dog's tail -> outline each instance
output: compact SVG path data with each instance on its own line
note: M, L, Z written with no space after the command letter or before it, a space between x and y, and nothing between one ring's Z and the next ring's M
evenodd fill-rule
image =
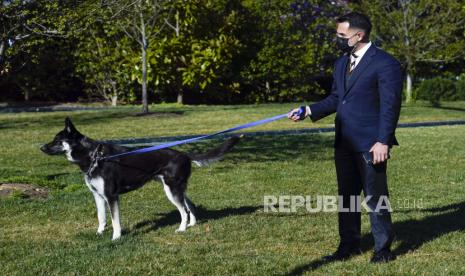
M205 153L196 154L192 153L188 153L188 155L191 159L193 163L200 167L207 166L212 163L216 161L219 161L227 152L231 150L234 146L244 135L239 135L241 136L235 136L230 138L225 142L219 146Z

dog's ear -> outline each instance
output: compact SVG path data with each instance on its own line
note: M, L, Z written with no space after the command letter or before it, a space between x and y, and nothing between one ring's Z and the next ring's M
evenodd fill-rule
M78 132L76 128L74 126L69 117L66 117L65 120L65 128L66 132L71 133L76 133Z

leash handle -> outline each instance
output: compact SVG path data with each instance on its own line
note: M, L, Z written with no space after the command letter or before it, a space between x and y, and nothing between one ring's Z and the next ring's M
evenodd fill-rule
M298 120L303 120L305 119L306 111L306 106L300 106L299 109L291 114L292 118L294 116L296 116L300 119Z

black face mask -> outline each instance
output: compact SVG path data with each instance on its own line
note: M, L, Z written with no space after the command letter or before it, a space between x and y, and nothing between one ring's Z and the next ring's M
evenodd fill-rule
M336 39L336 44L337 48L344 52L352 52L355 47L358 43L358 42L352 46L349 46L348 42L350 38L351 38L357 34L354 34L354 35L348 38L344 38L337 36Z

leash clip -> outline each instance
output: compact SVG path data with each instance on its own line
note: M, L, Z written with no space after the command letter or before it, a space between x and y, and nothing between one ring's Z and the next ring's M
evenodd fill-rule
M88 171L86 173L87 176L91 177L92 172L99 166L99 162L105 159L106 158L102 156L100 150L102 146L100 143L96 148L92 154L91 159L91 160Z

